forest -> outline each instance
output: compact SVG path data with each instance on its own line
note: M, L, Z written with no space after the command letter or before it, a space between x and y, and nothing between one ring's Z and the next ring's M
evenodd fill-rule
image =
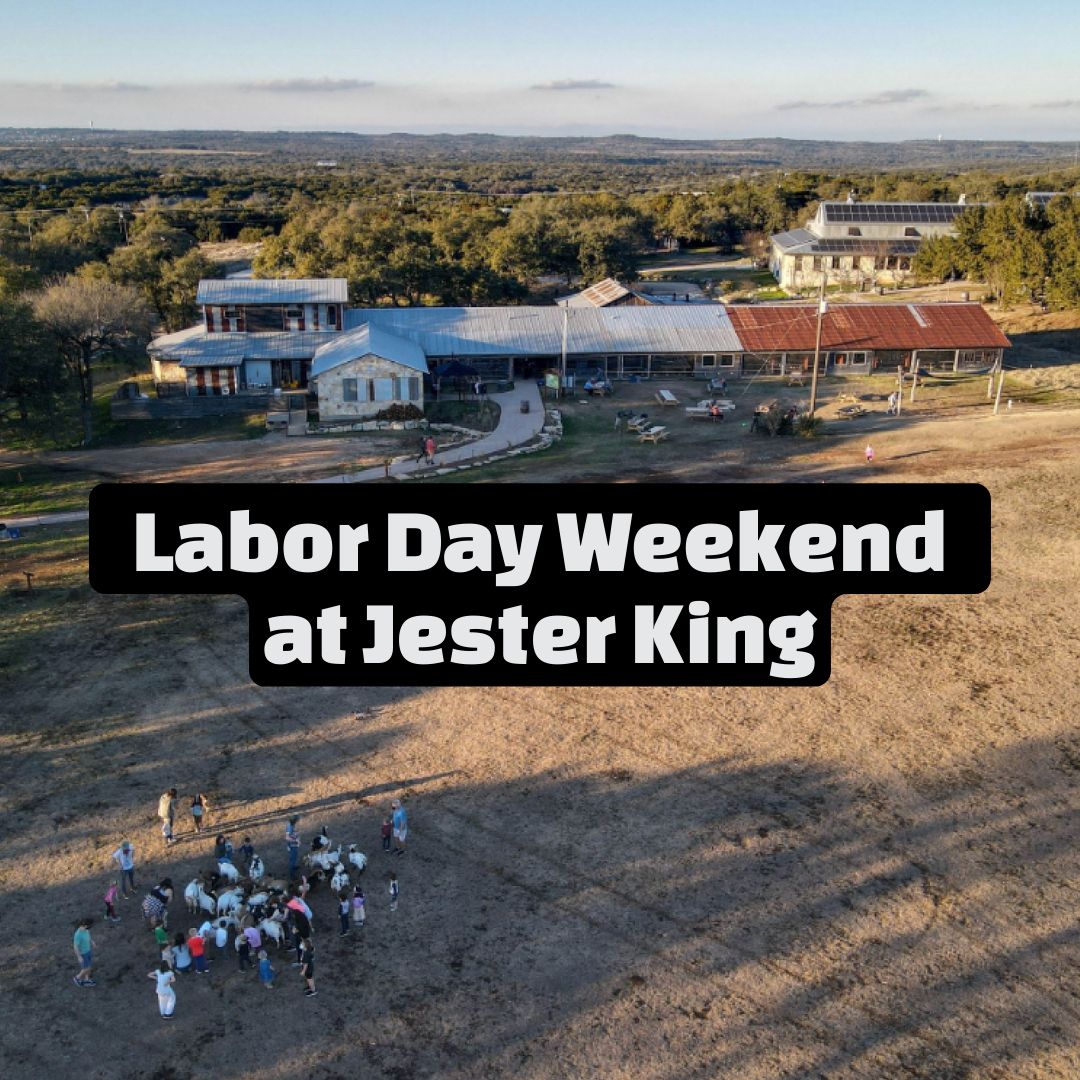
M523 303L610 277L632 281L649 254L681 248L764 257L768 235L806 222L823 198L875 199L986 202L964 214L956 236L925 243L913 269L921 282L961 277L986 283L989 295L1008 305L1029 298L1060 309L1080 305L1080 177L1080 169L1013 164L1009 168L732 170L731 163L674 162L661 156L635 165L637 185L630 185L626 145L546 148L532 161L524 156L532 140L487 140L437 157L434 144L403 136L382 162L372 158L321 169L279 153L273 161L139 165L117 162L98 168L51 165L0 170L0 440L38 438L61 444L93 439L94 370L120 363L145 368L145 344L153 332L180 330L196 321L195 294L199 279L224 275L224 267L206 256L200 244L225 240L260 243L253 265L255 276L345 276L354 305L478 305ZM1030 207L1022 196L1031 189L1069 192L1045 207ZM606 140L538 140L591 145Z

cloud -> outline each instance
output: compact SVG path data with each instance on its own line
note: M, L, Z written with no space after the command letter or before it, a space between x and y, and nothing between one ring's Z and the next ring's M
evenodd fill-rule
M809 109L849 109L886 106L908 103L926 99L932 96L928 90L916 88L881 91L866 97L814 102L803 100L782 103L776 106L777 111L785 111Z
M6 84L23 90L34 91L46 90L63 93L135 93L149 92L155 88L135 82L111 81L67 83L45 82L19 82Z
M318 93L350 91L369 88L375 85L372 81L347 78L336 79L326 78L315 79L309 78L294 78L279 80L269 80L240 84L240 88L247 91L285 93Z
M1034 109L1045 109L1047 110L1080 108L1080 99L1063 99L1051 101L1039 102L1030 105Z
M551 81L533 85L529 89L545 91L572 91L617 89L616 85L605 81L588 79L584 80L566 79Z

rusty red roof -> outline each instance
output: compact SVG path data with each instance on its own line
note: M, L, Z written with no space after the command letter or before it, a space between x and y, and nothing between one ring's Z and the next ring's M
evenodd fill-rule
M898 304L829 304L822 326L822 349L888 350L1005 348L1011 343L978 303ZM817 317L816 305L735 305L728 306L731 321L746 352L810 351L814 349Z

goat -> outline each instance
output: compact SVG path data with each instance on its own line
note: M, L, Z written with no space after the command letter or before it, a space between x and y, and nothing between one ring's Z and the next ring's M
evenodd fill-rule
M227 880L230 884L234 884L239 880L240 874L238 869L230 860L218 860L218 872L221 877Z
M232 912L240 906L243 896L243 890L239 888L235 888L226 891L220 894L217 899L217 915L224 915Z
M265 873L265 869L263 861L259 855L255 854L252 857L249 869L249 876L253 882L261 879Z
M272 919L264 919L258 924L258 928L264 939L272 939L279 948L285 938L283 924Z
M331 890L336 894L348 888L351 884L349 876L343 864L339 863L334 868L334 874L330 883Z
M362 872L365 868L368 861L366 855L358 850L355 844L350 844L348 850L348 862L357 869L358 872Z
M334 866L341 861L341 850L340 847L334 851L326 851L326 850L310 853L306 856L305 861L309 867L317 867L325 872L329 872L333 870Z
M330 840L325 825L316 836L312 839L311 850L314 852L330 848Z
M215 900L213 896L204 891L198 879L193 879L184 890L184 897L188 910L193 914L201 910L213 914L215 910Z

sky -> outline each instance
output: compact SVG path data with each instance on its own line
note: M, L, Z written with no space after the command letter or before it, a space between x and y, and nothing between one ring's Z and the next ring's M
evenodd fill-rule
M1013 0L907 0L902 4L704 0L692 5L629 0L603 5L564 0L407 0L325 0L309 7L292 0L144 0L137 6L127 0L0 0L0 126L195 129L390 131L563 135L635 134L679 138L771 137L886 140L916 138L1080 140L1080 3L1046 0L1032 9Z

